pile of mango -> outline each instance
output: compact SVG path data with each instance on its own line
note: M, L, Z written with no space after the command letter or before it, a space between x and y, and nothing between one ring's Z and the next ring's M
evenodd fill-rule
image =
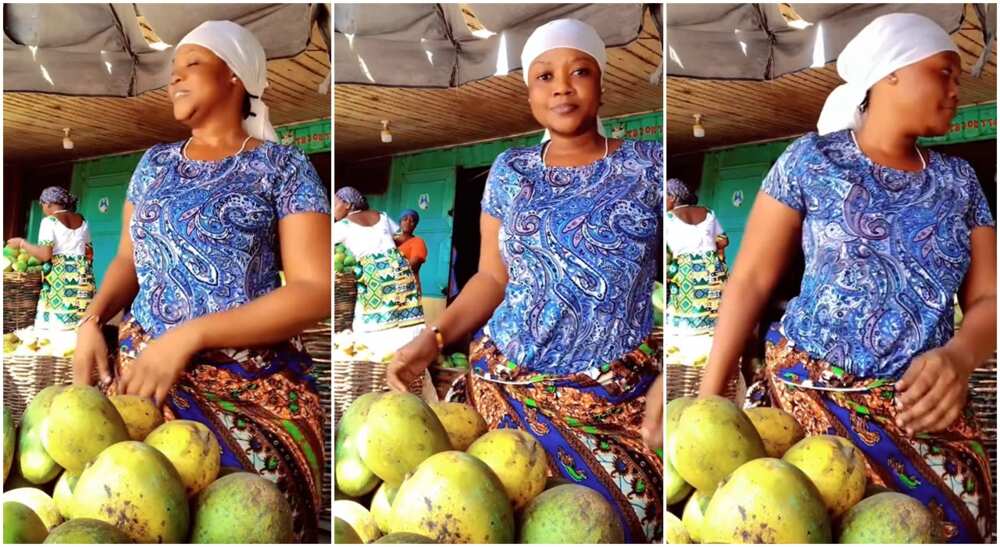
M934 543L936 524L931 512L917 499L867 483L864 456L848 439L831 435L807 436L792 415L774 408L741 409L723 397L698 398L678 398L667 405L665 483L668 508L666 527L667 543L876 543L891 544Z
M351 405L336 428L335 461L334 543L623 543L624 537L620 522L609 503L595 490L560 479L548 478L547 456L541 444L529 433L512 429L488 431L484 419L470 406L458 403L427 403L410 393L372 393L361 396Z
M23 249L17 249L7 246L3 247L3 257L0 261L0 265L4 273L11 272L17 272L21 273L26 272L35 273L43 271L43 264L36 258Z
M50 386L32 399L16 430L11 414L4 408L3 450L4 454L3 543L287 543L293 539L291 508L275 484L256 474L220 467L221 448L214 434L200 422L180 420L165 422L161 412L149 399L128 395L107 396L91 386Z
M334 267L335 273L353 272L357 262L350 250L342 244L337 244L335 247L334 260Z
M75 332L71 331L60 332L36 331L32 326L9 333L3 335L3 351L5 355L46 355L56 357L70 358L74 355L76 342Z

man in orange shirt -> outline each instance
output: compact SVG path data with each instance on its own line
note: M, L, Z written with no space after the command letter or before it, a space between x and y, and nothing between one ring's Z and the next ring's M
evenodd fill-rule
M428 254L427 246L423 239L413 234L419 222L419 215L415 210L407 209L400 216L400 223L401 232L396 238L396 242L400 252L408 261L417 279L417 284L418 290L421 290L419 271L422 264L426 261Z

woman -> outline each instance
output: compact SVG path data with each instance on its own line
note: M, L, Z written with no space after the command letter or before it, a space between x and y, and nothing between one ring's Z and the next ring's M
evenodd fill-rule
M8 241L8 247L24 249L41 263L49 262L39 297L34 329L50 331L72 331L82 317L93 297L95 288L92 266L93 253L89 226L83 216L75 212L77 198L61 187L54 186L45 189L40 196L41 207L45 217L41 222L38 236L39 244L34 246L22 238L14 238Z
M532 114L548 132L541 145L507 150L495 160L484 191L480 224L482 238L479 269L435 324L398 352L388 371L390 385L399 390L424 370L446 346L485 326L471 348L472 373L465 378L464 393L492 428L521 428L533 434L548 451L550 471L602 493L619 515L627 542L654 541L662 535L662 460L643 441L643 430L655 437L662 408L662 384L658 381L659 347L648 340L652 327L651 295L662 212L662 144L615 140L604 137L598 116L606 55L604 45L594 28L575 20L555 20L535 30L523 48L522 65ZM647 390L651 412L642 424Z
M960 543L990 541L995 522L989 462L983 448L981 432L966 402L970 375L996 348L996 235L992 217L973 169L963 160L917 147L917 137L946 134L956 111L961 63L956 47L937 23L917 14L891 14L875 19L848 44L838 60L838 71L847 83L831 92L819 121L819 130L792 143L768 175L752 211L740 255L724 295L713 349L700 393L717 395L732 372L742 345L781 272L786 256L795 252L800 233L806 266L799 296L789 303L783 318L767 335L765 382L773 404L794 414L809 434L832 433L849 438L867 456L869 480L920 499L941 521L940 539ZM954 333L952 299L957 291L965 316L961 331Z
M275 482L291 504L297 541L315 541L324 466L323 435L328 426L310 372L311 362L296 335L330 314L329 199L315 170L301 150L277 144L261 95L266 85L266 56L251 32L229 21L209 21L192 30L176 47L168 89L175 119L191 128L192 136L184 141L155 145L143 155L128 188L121 241L101 288L80 324L74 363L75 383L88 383L95 366L105 384L111 379L101 325L127 306L131 308L120 328L120 351L111 392L153 397L168 417L200 421L214 431L222 448L222 464L261 474ZM279 270L283 267L287 284L280 287Z
M666 363L702 367L707 363L723 287L728 273L724 255L728 239L713 212L706 208L697 206L697 197L679 179L669 179L667 183L667 212L664 231L667 250L667 278L668 298L666 311L664 344Z
M428 252L425 241L421 238L413 234L419 222L419 214L415 211L411 209L407 209L400 215L400 225L401 233L396 238L396 242L399 248L400 253L406 258L416 278L418 291L421 289L419 273L421 267L427 260Z
M361 275L357 278L358 289L353 326L354 336L378 356L391 354L418 334L425 321L414 272L396 246L394 236L401 228L384 213L370 209L364 196L353 187L341 187L335 194L335 211L334 243L345 245L357 259Z

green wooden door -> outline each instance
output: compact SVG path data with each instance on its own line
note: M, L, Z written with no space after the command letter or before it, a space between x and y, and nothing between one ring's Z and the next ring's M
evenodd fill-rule
M708 205L715 213L730 241L726 251L727 262L732 266L735 262L746 226L749 213L761 184L770 167L770 163L753 163L720 169L718 173L719 178L713 187L713 194Z
M94 269L95 279L99 287L110 262L117 251L122 225L122 215L130 173L116 173L89 177L86 186L80 199L79 211L85 218L89 224L94 251Z
M398 222L398 212L407 209L415 209L420 215L420 221L415 233L425 241L428 249L428 259L421 269L420 276L424 295L431 298L444 298L447 291L451 258L452 227L456 177L454 167L410 171L402 175L399 206L396 217Z

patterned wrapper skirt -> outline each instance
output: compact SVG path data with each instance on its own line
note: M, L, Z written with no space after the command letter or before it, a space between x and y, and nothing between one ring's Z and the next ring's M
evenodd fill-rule
M204 424L214 432L222 448L221 465L259 474L275 482L291 504L297 543L315 542L317 537L318 514L323 504L321 484L325 462L323 439L324 417L328 411L322 408L313 377L309 373L313 363L296 338L286 344L264 350L214 350L198 354L172 389L163 408L165 418L193 420ZM151 339L131 317L120 327L119 344L120 357L116 366L116 377L132 364ZM113 382L108 395L114 392Z
M772 405L791 413L809 435L830 434L848 438L865 454L869 481L916 498L929 508L939 522L938 536L943 543L995 543L995 515L989 458L982 444L982 433L969 408L946 431L918 434L911 438L895 424L897 412L893 380L855 378L838 367L812 357L795 348L774 325L768 333L766 347L766 366L760 370L748 393L748 406Z
M481 332L471 350L472 371L455 382L447 398L472 404L486 421L490 429L515 428L529 432L543 445L548 455L550 475L563 477L573 483L585 485L601 493L619 515L627 543L661 542L663 529L663 510L662 497L663 465L661 457L645 445L640 434L646 393L659 372L660 348L650 340L618 359L588 372L561 376L543 375L526 370L507 360L490 338Z
M353 330L357 332L371 332L415 325L423 323L423 310L415 277L409 264L400 252L395 248L386 252L364 256L358 259L360 274L357 281L358 289Z
M711 251L703 254L687 254L672 256L668 262L667 275L668 300L665 313L664 342L664 363L671 365L705 367L713 344L713 335L718 314L722 291L728 276L727 266L718 253Z
M35 328L49 330L70 330L75 329L93 298L95 291L95 283L92 271L92 261L85 256L53 255L44 276L36 311Z

